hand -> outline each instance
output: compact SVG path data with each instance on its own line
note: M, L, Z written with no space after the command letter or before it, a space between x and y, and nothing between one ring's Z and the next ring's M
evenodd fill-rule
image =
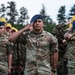
M68 38L71 38L72 36L72 34L70 34L69 33Z
M30 25L26 25L24 28L25 31L31 30L33 28L32 25L28 24Z
M64 43L67 41L65 39L61 41Z
M67 44L67 40L63 39L65 40L62 40L62 42L65 46Z
M54 75L54 73L53 71L51 75Z
M11 68L8 68L8 74L11 74Z

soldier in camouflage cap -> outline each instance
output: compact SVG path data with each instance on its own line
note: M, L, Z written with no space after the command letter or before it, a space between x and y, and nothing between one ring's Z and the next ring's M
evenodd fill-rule
M7 75L7 70L8 72L7 68L8 70L7 61L7 54L6 56L7 52L6 47L8 42L8 38L7 40L8 36L5 28L6 22L5 18L0 18L0 75Z
M25 47L23 44L16 42L13 43L10 43L10 44L7 49L8 53L8 67L9 67L8 71L9 75L24 75L25 61L25 52L26 54L25 50L26 52ZM11 34L13 34L13 33L18 31L19 30L15 28L13 27L12 26Z
M64 38L65 30L65 28L68 26L64 24L58 24L52 31L53 35L58 39L58 50L59 48L58 53L58 59L57 72L58 75L67 75L68 70L67 69L67 58L65 57L64 56L66 52L67 48L67 44L63 44L63 42L62 42Z
M26 57L25 70L24 75L54 75L55 71L56 73L56 68L58 60L58 44L57 40L51 33L44 31L43 27L44 25L43 18L42 16L38 14L39 15L34 15L31 20L31 25L28 25L22 29L17 32L13 34L9 37L9 41L13 42L16 41L21 43L25 45L26 47ZM33 29L33 30L26 32L26 30L30 29L32 25Z
M68 66L67 64L68 68L68 75L75 75L75 16L73 16L72 19L72 27L70 31L65 33L64 38L65 36L65 40L63 40L64 44L66 42L68 42L68 49L66 55L68 58Z

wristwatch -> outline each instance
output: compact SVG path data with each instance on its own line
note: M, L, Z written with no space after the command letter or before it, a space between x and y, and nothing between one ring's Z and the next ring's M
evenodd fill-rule
M8 68L11 69L11 67Z
M56 70L51 70L52 72L56 73Z

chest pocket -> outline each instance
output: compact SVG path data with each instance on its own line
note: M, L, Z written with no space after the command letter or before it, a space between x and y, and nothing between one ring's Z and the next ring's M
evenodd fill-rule
M39 48L43 47L46 48L44 47L49 47L49 38L46 36L27 36L27 44L30 48L30 46L34 46Z

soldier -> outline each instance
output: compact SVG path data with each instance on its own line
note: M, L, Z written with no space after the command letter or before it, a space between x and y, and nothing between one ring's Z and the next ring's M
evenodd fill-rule
M44 31L43 27L44 25L43 18L42 16L38 14L39 15L34 15L31 20L30 23L31 21L31 25L28 25L22 29L17 32L13 34L9 37L9 41L13 42L17 41L25 45L26 47L26 57L25 70L24 75L54 75L55 71L56 73L56 68L58 60L58 44L57 40L51 33ZM32 25L33 29L32 31L24 32L27 30L31 28ZM53 61L50 60L52 59ZM24 35L21 35L22 34Z
M68 58L68 66L67 64L68 68L68 75L75 75L75 16L73 16L72 19L72 27L70 31L65 33L64 38L65 36L65 40L63 40L64 43L68 42L68 49L66 55Z
M68 25L62 24L58 24L52 31L53 35L58 39L58 50L59 48L58 53L59 56L58 57L58 62L57 71L57 75L67 75L68 70L67 67L67 59L68 58L64 57L65 52L66 53L67 48L67 44L63 44L63 42L62 42L64 38L64 35L65 31L64 31L67 26Z
M9 75L11 74L12 75L24 75L25 61L25 46L23 44L16 42L12 43L8 46L8 62L9 70L8 68ZM13 27L12 26L11 34L13 34L13 33L18 31L18 29L17 29Z
M11 30L12 26L10 23L7 23L6 27L6 31L10 34L9 35L11 34Z
M11 30L11 34L15 33L13 32L19 32L17 31L19 30L14 27L12 27Z
M5 28L6 24L6 22L5 18L0 18L0 75L7 75L7 70L8 72L7 68L8 70L7 59L7 54L6 56L7 52L6 47L8 43L9 43L7 37L8 39L8 36Z

